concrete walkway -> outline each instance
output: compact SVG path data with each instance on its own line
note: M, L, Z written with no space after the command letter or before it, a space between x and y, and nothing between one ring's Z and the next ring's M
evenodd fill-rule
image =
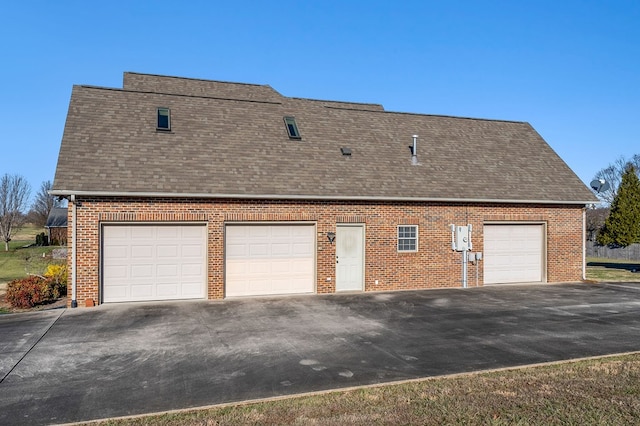
M236 300L103 305L96 308L0 315L0 424L50 424L136 414L415 378L640 350L640 284L568 284L494 287L362 294L346 294Z

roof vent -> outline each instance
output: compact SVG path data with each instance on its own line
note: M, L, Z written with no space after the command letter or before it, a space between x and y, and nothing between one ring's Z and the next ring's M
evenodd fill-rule
M418 135L413 135L412 155L412 160L411 158L412 164L412 165L416 165L418 164L417 151L417 143Z
M352 152L350 148L344 147L342 147L341 150L342 155L345 156L351 156Z

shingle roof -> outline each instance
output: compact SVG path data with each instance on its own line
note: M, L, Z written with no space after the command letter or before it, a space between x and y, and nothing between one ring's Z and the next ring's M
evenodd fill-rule
M46 223L45 228L58 227L68 227L68 209L60 207L53 207L50 211Z
M388 112L379 105L322 101L284 97L268 86L216 82L126 73L124 90L74 85L52 193L61 195L80 194L266 198L452 200L563 203L584 203L597 201L591 192L528 123ZM156 131L156 110L159 106L171 108L171 132ZM283 116L295 116L302 140L288 139ZM418 165L411 165L411 146L413 134L418 134ZM351 148L352 156L341 155L342 147Z

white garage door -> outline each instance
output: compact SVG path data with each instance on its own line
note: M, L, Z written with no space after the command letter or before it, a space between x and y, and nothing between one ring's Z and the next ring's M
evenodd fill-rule
M103 230L103 302L141 301L204 298L206 294L206 225L104 225Z
M314 292L315 274L315 226L311 225L227 225L225 249L226 297L242 296L271 295Z
M512 224L506 225L484 225L484 284L539 282L543 281L544 240L543 225L535 224L518 225Z

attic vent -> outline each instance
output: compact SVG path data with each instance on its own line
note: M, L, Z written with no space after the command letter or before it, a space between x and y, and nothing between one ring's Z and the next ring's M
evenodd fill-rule
M352 152L350 148L342 147L341 150L342 155L345 156L351 156Z
M301 139L301 136L299 131L294 117L286 116L284 120L289 138L294 139Z
M157 130L167 130L167 131L171 129L170 124L170 112L169 108L161 107L157 107Z

